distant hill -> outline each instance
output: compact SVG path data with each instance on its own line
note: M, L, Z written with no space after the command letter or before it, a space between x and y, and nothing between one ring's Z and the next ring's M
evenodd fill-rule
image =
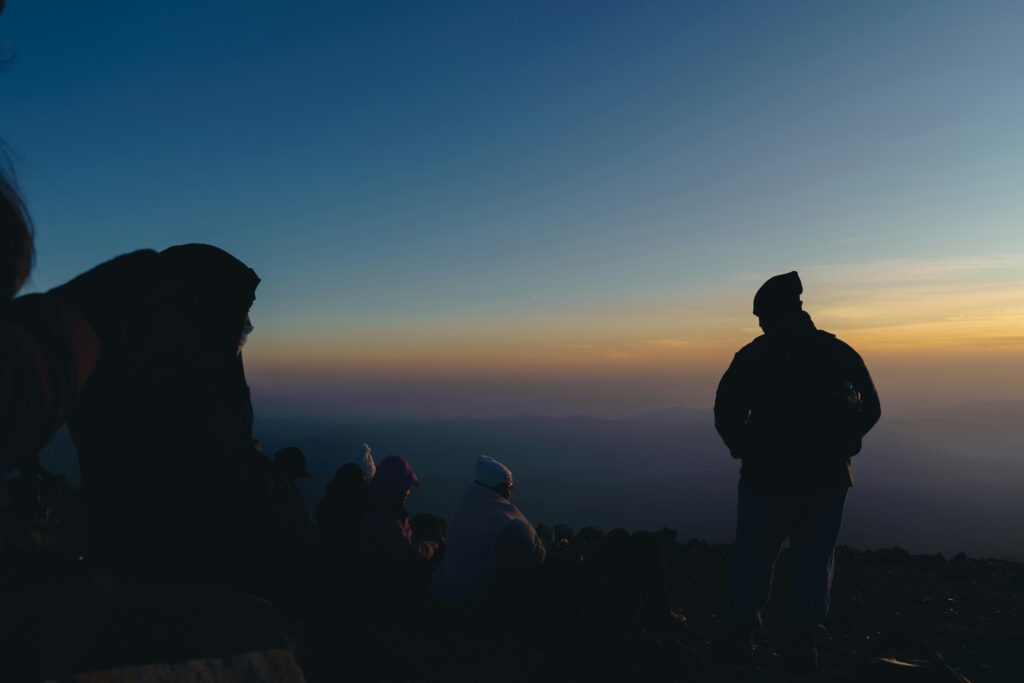
M451 515L463 488L471 479L475 457L484 452L509 464L517 479L515 500L532 520L580 526L587 524L644 529L672 526L684 537L700 537L719 542L732 539L738 463L731 459L714 431L711 409L671 408L623 419L527 416L481 419L352 418L332 420L259 418L256 431L268 454L285 445L297 445L307 453L313 477L302 486L312 508L337 467L357 456L362 442L370 443L377 459L396 452L412 461L424 482L409 502L411 510ZM914 552L968 553L981 556L1024 558L1024 499L1018 493L1024 489L1024 402L967 403L963 405L883 418L853 463L857 484L849 499L842 540L858 547L904 546ZM71 441L62 433L47 447L44 462L53 469L78 475Z

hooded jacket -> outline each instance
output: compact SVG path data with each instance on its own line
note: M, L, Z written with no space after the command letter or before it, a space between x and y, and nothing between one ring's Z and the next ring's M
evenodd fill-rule
M250 555L264 537L269 513L270 462L253 448L251 401L237 342L260 280L252 270L226 252L207 245L183 245L159 253L157 284L126 317L117 348L106 350L68 426L81 460L83 491L88 505L90 550L95 558L121 572L232 583L252 560Z
M399 456L389 456L381 461L367 491L367 507L361 523L361 532L366 553L372 563L388 565L405 562L424 563L432 559L437 549L434 543L414 540L408 513L404 504L407 491L420 482L410 463Z
M789 324L754 339L738 352L719 383L715 404L715 426L734 458L742 459L741 487L830 486L847 487L853 484L850 459L860 451L863 437L880 418L880 404L873 382L861 357L849 346L831 334L817 329L806 312L798 311Z
M545 558L545 549L531 524L515 505L492 489L475 482L466 489L449 527L444 560L436 580L435 589L442 599L459 602L477 602L483 598L496 565L496 551L499 541L516 544L518 551L513 553L516 557L525 558L525 564L541 564Z

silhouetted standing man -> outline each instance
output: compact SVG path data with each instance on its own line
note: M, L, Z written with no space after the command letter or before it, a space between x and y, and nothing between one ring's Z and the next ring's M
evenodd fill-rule
M789 536L794 561L793 665L806 671L817 668L816 634L827 615L836 543L848 488L853 485L849 459L861 450L861 439L881 417L879 399L863 361L853 349L829 333L817 329L801 303L802 284L796 271L768 279L755 295L753 309L764 333L738 352L720 382L715 403L715 426L734 458L742 459L730 594L728 643L731 655L742 662L752 657L751 633L768 598L775 561L783 541Z

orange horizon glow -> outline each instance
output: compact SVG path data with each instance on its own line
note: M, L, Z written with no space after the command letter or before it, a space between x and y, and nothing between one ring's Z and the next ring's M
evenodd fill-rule
M246 351L249 364L278 369L297 366L328 371L373 370L496 372L548 371L655 372L661 369L696 369L722 365L741 346L760 334L756 319L749 312L751 294L735 291L718 293L703 299L682 299L627 309L549 312L543 315L512 315L385 325L327 332L315 338L294 337L269 331ZM821 329L830 330L867 357L925 359L1004 356L1024 352L1024 258L1008 258L938 263L896 263L804 272L804 306Z
M363 408L384 410L396 405L411 413L456 414L527 412L621 416L673 406L708 407L713 401L717 382L735 352L761 332L749 310L753 293L763 276L751 275L746 285L704 296L601 310L548 311L540 315L508 314L459 319L357 326L327 331L312 338L271 331L258 331L245 353L256 396L286 397L291 403L277 411L346 413ZM1024 271L1024 258L1002 258L939 263L901 262L835 269L802 269L805 307L820 328L833 332L860 352L871 371L887 409L947 405L974 400L1024 400Z

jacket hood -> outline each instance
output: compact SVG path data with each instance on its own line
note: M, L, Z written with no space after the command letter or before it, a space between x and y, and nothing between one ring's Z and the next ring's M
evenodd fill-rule
M253 304L260 279L254 271L229 253L219 248L204 244L188 244L171 247L159 253L159 258L163 277L172 297L182 297L206 347L235 353L246 315Z
M402 496L411 487L419 485L419 480L412 466L401 456L392 455L385 458L378 464L375 475L369 486L369 494L374 497L385 498L383 497Z

